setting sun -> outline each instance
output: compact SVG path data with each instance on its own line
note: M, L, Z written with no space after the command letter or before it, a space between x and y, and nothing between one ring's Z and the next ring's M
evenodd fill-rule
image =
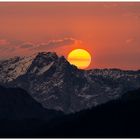
M68 61L71 62L69 63L74 65L81 69L85 69L86 68L90 65L91 61L91 57L90 53L83 49L76 49L72 51L68 54Z

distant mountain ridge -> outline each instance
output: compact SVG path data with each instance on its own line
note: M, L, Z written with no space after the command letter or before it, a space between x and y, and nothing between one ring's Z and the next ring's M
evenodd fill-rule
M22 138L45 138L97 138L136 138L140 137L140 109L139 111L140 105L140 89L135 90L127 92L119 98L89 109L84 110L71 114L63 114L63 113L51 110L43 109L40 104L34 101L27 92L19 88L8 88L0 87L0 114L0 137L11 138L11 137ZM7 108L3 108L4 105Z
M7 86L14 87L20 87L26 90L31 96L45 107L45 108L58 110L62 111L66 113L76 112L81 110L90 108L94 106L98 105L119 97L129 90L134 90L140 88L140 71L125 71L117 69L103 69L83 70L77 69L77 67L72 65L63 57L58 57L56 53L48 52L41 52L37 54L29 57L19 57L2 61L0 63L0 70L1 74L0 79L0 83Z

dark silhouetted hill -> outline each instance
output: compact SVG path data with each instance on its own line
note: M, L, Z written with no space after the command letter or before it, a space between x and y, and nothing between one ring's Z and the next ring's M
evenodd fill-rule
M52 122L50 122L51 125L48 132L49 134L55 137L78 137L82 138L93 137L101 137L99 138L106 137L111 137L115 138L122 137L140 137L140 89L126 93L120 99L111 101L107 103L93 108L89 110L82 111L78 113L67 115L58 120L56 120ZM45 131L46 126L44 124L44 128L42 128L42 133L46 132Z
M24 90L18 89L9 89L0 87L0 102L1 100L0 106L1 110L5 105L5 112L4 109L0 112L2 115L2 112L5 113L5 119L0 118L0 137L21 137L19 138L27 137L38 138L42 137L61 138L96 138L96 137L100 138L104 138L112 137L110 138L127 137L140 137L140 89L134 91L128 92L120 98L98 106L91 109L85 110L72 114L67 115L63 115L59 112L50 111L42 109L42 106L32 99ZM47 115L51 119L43 119L47 117ZM7 117L6 115L7 112Z
M35 131L41 126L42 126L49 121L54 118L63 115L61 112L59 112L51 110L44 109L41 104L35 101L25 90L18 88L5 88L1 86L0 87L0 137L25 137L29 136L29 137L38 135L39 134Z

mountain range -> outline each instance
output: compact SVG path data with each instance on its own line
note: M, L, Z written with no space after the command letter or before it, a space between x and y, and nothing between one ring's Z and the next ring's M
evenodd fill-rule
M116 99L92 108L92 109L83 110L79 112L76 113L63 116L60 118L49 122L50 125L44 124L41 128L43 129L40 133L40 135L45 133L47 128L48 129L47 133L52 136L56 137L67 138L139 138L140 136L140 89L135 90L127 92L117 99Z
M139 117L140 119L140 89L135 90L127 92L120 97L112 100L106 103L104 103L90 109L83 110L75 113L67 114L60 112L52 110L45 109L30 96L25 90L18 88L6 88L1 86L0 89L0 137L13 138L39 138L43 137L48 138L104 138L135 138L140 137L140 122Z
M41 137L73 138L102 137L140 137L140 120L139 122L140 112L139 110L140 106L140 70L135 71L115 69L100 69L82 70L71 64L62 56L58 57L56 53L52 52L41 52L30 56L22 57L15 57L0 61L0 125L0 137L16 137L21 138L30 137L34 138Z
M21 88L29 93L31 97L41 104L44 108L63 112L67 114L72 113L78 112L82 110L89 109L96 106L121 97L125 93L140 88L140 70L134 71L129 70L111 69L99 69L83 70L79 69L75 66L70 64L63 56L57 56L57 54L53 52L42 52L26 57L15 57L5 60L0 60L0 85L7 87L16 88Z

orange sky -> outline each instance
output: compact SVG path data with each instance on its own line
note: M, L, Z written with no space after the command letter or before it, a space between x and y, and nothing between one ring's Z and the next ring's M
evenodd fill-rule
M68 3L28 3L2 3L1 1L0 6L0 58L13 56L16 55L25 55L30 54L37 51L56 51L59 55L63 55L67 58L68 53L75 48L82 48L87 50L91 53L92 57L92 63L89 68L110 68L133 69L140 69L140 3L127 3L108 3L110 2L102 3L84 3L72 3L66 2Z

